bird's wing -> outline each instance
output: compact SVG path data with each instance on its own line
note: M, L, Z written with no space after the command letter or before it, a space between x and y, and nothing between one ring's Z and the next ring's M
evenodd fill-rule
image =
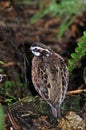
M41 72L42 74L40 78L41 78L41 83L42 83L40 92L43 98L50 102L55 106L62 103L65 97L65 96L67 89L68 72L65 64L63 60L61 59L59 59L59 61L55 59L56 60L52 59L48 60L48 58L46 62L43 62L43 64L41 64L42 68Z

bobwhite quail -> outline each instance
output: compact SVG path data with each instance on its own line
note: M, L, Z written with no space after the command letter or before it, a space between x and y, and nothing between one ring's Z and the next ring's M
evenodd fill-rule
M66 94L68 83L68 71L66 66L64 62L64 60L60 55L56 53L51 49L50 49L45 45L37 42L33 44L30 49L31 51L34 55L34 57L32 61L32 81L34 86L36 90L43 99L50 105L52 112L53 116L57 118L60 118L61 114L60 113L60 106L64 99Z

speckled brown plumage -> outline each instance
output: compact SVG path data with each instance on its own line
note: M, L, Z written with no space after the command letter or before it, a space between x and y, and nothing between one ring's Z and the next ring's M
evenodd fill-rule
M63 58L56 53L52 50L50 49L46 46L42 44L40 44L36 43L32 45L31 50L34 55L34 57L32 61L32 80L35 88L39 94L50 106L52 110L54 117L60 117L60 106L63 101L64 100L67 89L68 81L68 72L65 64ZM37 56L36 54L37 52Z

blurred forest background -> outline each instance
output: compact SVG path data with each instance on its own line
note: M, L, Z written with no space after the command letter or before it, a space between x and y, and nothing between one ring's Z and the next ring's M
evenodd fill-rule
M62 109L63 113L72 111L76 112L68 115L70 117L77 115L76 113L80 114L84 119L80 118L82 122L81 124L82 130L85 130L86 126L85 127L86 121L86 1L84 0L16 0L18 1L12 0L1 0L0 3L0 122L0 126L1 130L5 127L4 129L11 129L11 126L13 126L13 130L20 130L24 129L27 130L33 128L33 130L39 130L38 126L40 126L40 130L47 130L49 129L54 130L58 130L58 125L63 130L68 130L66 125L64 129L62 126L55 124L51 129L52 123L55 120L51 118L45 123L47 117L42 117L38 119L39 115L33 115L33 117L26 117L23 120L20 114L25 113L25 109L28 108L28 103L25 102L30 102L29 107L30 111L35 109L37 113L38 108L40 108L40 115L44 115L48 114L49 117L50 113L46 113L47 109L45 106L48 107L42 99L38 98L38 95L33 86L31 78L31 63L33 56L29 50L31 44L38 41L43 43L51 48L63 57L67 65L70 74L70 78L68 87L68 91L72 92L67 95L65 100L62 105ZM21 103L17 104L15 103L21 102L22 99L23 105L23 113L21 107L22 107ZM15 118L20 122L16 126ZM69 130L79 130L77 126L77 128L72 128ZM34 103L33 102L39 106L30 106ZM5 123L3 126L3 118L5 118ZM27 124L26 118L30 121ZM44 102L41 106L39 102ZM43 111L40 107L44 106L43 107ZM65 122L63 123L68 125ZM17 114L19 114L18 116L17 118ZM34 116L36 116L35 118L34 120ZM40 125L36 125L39 123ZM20 113L17 112L21 111ZM73 121L76 122L76 120Z

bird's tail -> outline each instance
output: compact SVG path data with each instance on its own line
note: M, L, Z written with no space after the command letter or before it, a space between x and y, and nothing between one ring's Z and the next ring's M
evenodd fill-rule
M61 118L61 116L60 107L56 108L52 106L51 107L52 113L55 118Z

